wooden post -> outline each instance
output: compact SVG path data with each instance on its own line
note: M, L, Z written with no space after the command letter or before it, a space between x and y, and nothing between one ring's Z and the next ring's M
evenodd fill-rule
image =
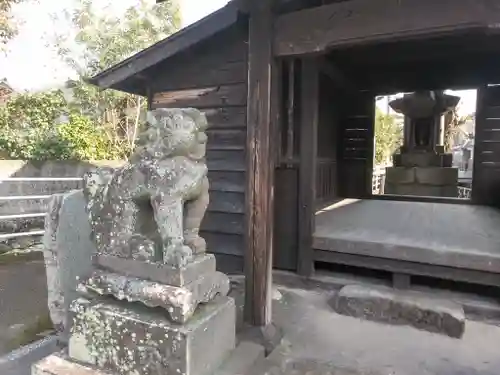
M245 303L245 321L254 326L268 326L271 322L272 249L273 241L273 202L275 163L275 148L279 146L274 138L277 116L273 115L272 103L274 90L272 88L276 83L275 71L276 67L272 51L273 26L272 1L268 0L253 0L249 6L249 61L247 141L246 242L245 267L246 284Z
M302 109L300 130L300 146L299 199L299 231L298 270L299 274L305 276L310 276L313 271L313 235L315 224L316 173L319 103L319 66L318 59L314 57L310 57L302 59L301 90L301 97Z

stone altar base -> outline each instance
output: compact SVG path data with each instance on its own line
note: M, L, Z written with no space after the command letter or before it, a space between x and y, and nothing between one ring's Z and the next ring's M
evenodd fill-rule
M458 169L449 167L407 167L402 166L398 167L386 168L385 194L424 196L431 196L457 198L458 194L457 182L458 180Z
M76 315L67 357L47 358L33 367L33 374L42 375L48 374L53 375L85 374L92 375L114 374L127 375L155 375L159 374L174 375L209 375L219 367L235 347L235 307L234 300L228 297L218 297L211 303L200 306L196 313L188 323L182 325L172 324L162 311L149 309L142 306L112 302L92 301L81 299L74 302L73 309ZM58 366L48 366L55 361Z

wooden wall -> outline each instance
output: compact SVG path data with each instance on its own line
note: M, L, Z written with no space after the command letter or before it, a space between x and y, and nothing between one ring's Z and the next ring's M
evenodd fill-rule
M477 204L491 205L500 208L500 86L487 86L485 85L478 90L477 102L476 125L475 147L474 154L474 171L473 180L472 201Z
M156 69L150 87L151 94L150 101L150 108L178 108L195 107L206 113L209 123L207 153L207 162L209 169L210 191L210 204L202 226L201 234L207 241L209 251L216 254L220 268L226 272L238 272L243 269L245 202L245 165L247 81L247 32L240 24L214 37L164 64Z
M329 203L337 197L339 193L338 188L338 143L339 113L340 107L338 101L341 95L335 84L330 78L323 74L320 74L320 81L318 132L318 147L316 180L316 199L318 205Z
M354 91L344 95L341 106L339 133L340 142L339 155L339 193L342 198L362 198L371 196L372 192L372 178L374 153L375 101L374 95L370 92Z

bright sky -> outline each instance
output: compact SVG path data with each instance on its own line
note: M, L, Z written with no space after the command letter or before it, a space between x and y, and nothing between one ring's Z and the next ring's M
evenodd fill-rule
M47 88L64 82L72 73L65 66L59 62L53 52L45 46L43 35L49 33L54 26L50 15L59 11L63 7L72 4L73 0L39 0L39 4L22 4L15 7L16 18L22 20L19 36L9 44L10 51L6 57L0 55L0 79L5 77L16 90L34 90ZM180 0L184 27L200 19L227 4L228 0ZM124 9L137 2L133 0L112 0L117 10ZM93 0L97 2L107 3L107 1ZM153 2L156 0L148 0Z

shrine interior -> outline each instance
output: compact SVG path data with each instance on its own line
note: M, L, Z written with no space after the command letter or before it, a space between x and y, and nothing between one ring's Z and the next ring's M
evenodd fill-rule
M443 91L424 91L417 93L399 93L377 97L375 113L375 138L374 161L372 189L374 196L432 197L447 200L470 200L472 196L476 108L477 90ZM422 135L422 130L426 131L427 141L433 146L423 147L414 143L416 135ZM431 112L434 107L438 110L430 119L425 119L422 110L426 109ZM415 120L405 115L405 111L418 111L410 115L417 116ZM427 120L431 129L425 129ZM448 99L447 105L443 99Z
M495 285L498 275L491 264L499 255L500 236L490 236L500 224L500 215L493 197L487 198L483 185L487 175L498 172L496 162L483 161L489 151L466 146L474 143L475 115L468 124L473 134L455 138L450 146L445 139L446 123L455 120L449 115L457 107L461 93L479 93L478 106L500 107L495 83L500 81L498 66L500 55L492 47L499 39L469 34L400 43L387 43L342 49L317 57L321 62L320 68L316 188L317 207L313 240L314 257L317 267L328 265L366 272L387 272L394 277L399 272L409 275L476 285ZM372 173L376 167L375 131L377 99L396 93L409 93L407 97L398 95L392 105L400 114L395 118L401 122L401 145L388 158L393 164L385 167L389 180L380 180L377 192ZM409 189L408 171L423 177L433 188L422 187L417 180ZM477 180L471 181L474 165L478 170ZM460 149L460 157L454 157L454 145ZM481 138L481 144L492 145ZM489 179L488 186L497 186ZM389 220L380 220L381 213ZM399 180L403 186L393 186ZM477 185L476 197L472 192ZM493 115L486 120L496 120ZM405 113L407 125L405 134Z

